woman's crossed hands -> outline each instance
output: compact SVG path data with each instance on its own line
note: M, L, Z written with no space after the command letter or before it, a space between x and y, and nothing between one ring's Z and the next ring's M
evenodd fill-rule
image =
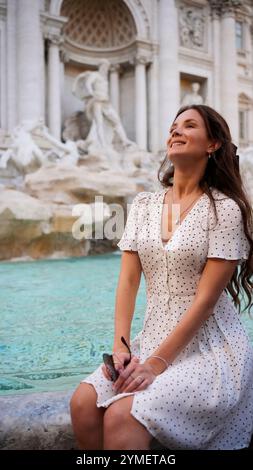
M123 365L125 360L129 357L128 353L123 352L119 352L114 355L114 359L115 369L119 371L119 376L115 382L114 381L113 387L116 393L125 393L139 391L144 390L155 380L156 376L151 366L147 363L141 364L138 357L132 356L131 362L124 368ZM104 365L102 367L105 376L108 380L112 380L111 379Z

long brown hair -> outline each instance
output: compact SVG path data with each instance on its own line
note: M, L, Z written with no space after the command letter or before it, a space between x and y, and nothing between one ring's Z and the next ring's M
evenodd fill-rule
M214 199L210 187L215 188L235 201L240 208L242 215L245 235L250 245L249 255L247 260L243 260L239 267L237 266L232 277L225 290L229 292L233 299L234 304L239 308L239 314L241 311L241 306L239 296L244 289L248 302L243 311L249 308L253 305L252 296L253 282L252 278L253 270L253 241L252 237L253 229L253 214L251 205L244 189L239 169L239 164L235 146L232 142L230 131L228 125L224 119L220 114L210 107L205 105L191 105L180 108L175 119L182 113L187 110L192 109L196 110L203 118L209 139L219 142L221 145L207 162L205 172L199 183L200 188L208 195L215 213L216 220L217 222L217 213ZM167 154L158 171L158 178L164 187L172 186L172 181L174 174L174 166L167 168L168 162Z

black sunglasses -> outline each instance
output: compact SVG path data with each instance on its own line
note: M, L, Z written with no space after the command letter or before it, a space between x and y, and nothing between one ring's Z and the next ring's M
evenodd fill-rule
M113 359L113 355L111 354L104 353L103 356L103 361L110 375L113 382L115 382L117 379L119 375L119 372L116 370ZM130 348L126 341L124 337L122 335L121 339L122 343L126 346L130 355L129 359L126 359L124 362L124 367L126 367L130 362L132 357Z

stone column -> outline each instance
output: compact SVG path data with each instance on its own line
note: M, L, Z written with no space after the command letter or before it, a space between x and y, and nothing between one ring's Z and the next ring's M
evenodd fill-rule
M141 149L146 150L147 148L147 103L146 80L146 58L140 56L136 58L135 67L135 114L136 138L136 142Z
M41 72L42 68L41 61L43 60L42 53L42 46L40 20L40 2L32 0L17 0L17 29L17 76L15 77L18 91L18 120L36 120L42 117L41 80Z
M233 0L227 2L223 9L221 23L221 73L220 77L221 79L221 113L227 121L234 141L238 146L239 138L238 96L237 71L237 57L235 31L235 21L233 5Z
M7 118L6 114L7 110L6 101L6 8L4 5L0 5L0 127L6 130L7 126Z
M221 75L220 64L221 60L220 53L221 35L220 26L220 12L218 8L214 5L211 10L212 24L212 36L213 58L213 91L212 89L213 104L214 108L219 112L221 108L221 96L220 87Z
M65 120L69 115L69 110L64 107L64 102L65 98L64 94L65 80L65 69L66 65L69 61L70 60L69 55L63 47L62 46L60 53L60 92L61 112L61 121L63 124Z
M158 124L159 120L159 93L158 89L159 79L159 66L158 47L153 45L153 59L150 65L149 76L149 88L148 92L149 100L148 98L149 108L149 134L150 138L149 142L150 150L155 153L159 151L159 128Z
M160 145L160 149L165 149L168 136L168 130L180 106L180 80L178 66L178 12L175 4L175 0L160 0L159 5L159 41L160 45L159 60L159 122L160 136L159 140Z
M7 128L10 132L17 123L17 72L16 57L17 53L16 48L16 0L12 0L7 3L7 62L7 124Z
M248 112L248 145L251 146L253 145L253 113L252 104Z
M60 140L61 138L61 79L60 70L61 72L60 63L60 52L59 47L62 41L61 36L59 35L49 33L47 36L48 40L48 121L49 129L52 135L56 138Z
M110 100L117 113L120 114L119 95L119 76L120 66L117 64L110 66Z
M46 120L46 108L45 110L46 104L46 68L45 55L45 51L46 45L44 35L44 21L43 14L42 12L40 19L41 30L42 32L40 39L41 40L40 47L42 55L42 59L40 64L41 68L40 77L40 85L41 93L40 91L41 107L41 111L44 121Z
M245 35L245 47L247 63L249 64L249 67L247 71L247 76L250 72L250 70L252 66L253 56L252 54L253 50L252 46L253 46L252 42L251 23L251 18L247 18L247 19L245 22L245 31L244 29Z

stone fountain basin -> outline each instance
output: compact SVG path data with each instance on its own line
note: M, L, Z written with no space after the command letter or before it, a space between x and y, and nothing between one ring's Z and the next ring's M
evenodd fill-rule
M69 406L70 399L74 390L64 392L49 392L20 395L12 395L0 397L0 450L75 450L77 447L73 433L71 424ZM164 449L159 442L153 439L150 448L152 450L160 450ZM252 438L249 448L253 448L253 435Z
M70 420L69 403L73 390L66 392L49 392L19 395L0 396L0 449L3 450L68 450L77 448L75 443Z

